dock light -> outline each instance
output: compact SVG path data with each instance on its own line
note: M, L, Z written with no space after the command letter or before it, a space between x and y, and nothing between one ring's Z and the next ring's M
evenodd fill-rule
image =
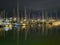
M9 29L12 29L12 25L10 23L9 25Z
M23 24L22 29L25 29L27 27L24 25Z
M18 19L14 18L13 20L16 21Z
M48 19L46 23L54 22L57 21L53 19L49 19L49 21Z
M36 22L32 19L31 22L34 23Z
M26 26L26 24L24 23L21 25Z
M26 21L26 19L23 20Z
M55 23L54 21L52 25L55 26L59 26L60 25L60 21L56 21Z
M43 20L39 20L42 22L46 22L46 19L41 19Z

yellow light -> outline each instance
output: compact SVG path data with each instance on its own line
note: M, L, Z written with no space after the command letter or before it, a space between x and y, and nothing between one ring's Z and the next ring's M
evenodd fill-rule
M25 26L27 24L23 23L22 25Z
M34 20L31 20L32 23L35 23Z
M26 19L23 20L26 21Z
M60 25L60 21L55 21L57 22L53 22L53 26L59 26Z
M18 19L14 18L13 20L16 21Z
M20 23L23 23L23 21L20 21Z
M12 25L10 24L9 23L9 28L12 29Z
M23 27L22 25L22 29L25 29L26 28L25 24Z
M46 27L51 28L52 28L52 25L48 24L46 24Z
M48 22L54 22L56 20L52 19L49 19Z

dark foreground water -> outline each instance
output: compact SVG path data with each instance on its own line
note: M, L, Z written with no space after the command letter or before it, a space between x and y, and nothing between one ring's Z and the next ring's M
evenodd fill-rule
M8 31L4 31L2 27L0 30L0 45L60 45L60 26L56 27L52 27L48 25L49 26L44 25L46 26L41 25L43 26L39 25L33 25L29 26L22 26L14 28L13 29Z

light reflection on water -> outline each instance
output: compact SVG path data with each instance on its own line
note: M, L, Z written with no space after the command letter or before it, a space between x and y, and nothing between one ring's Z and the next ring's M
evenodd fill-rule
M38 38L44 36L51 36L55 35L55 36L59 35L59 28L60 30L59 26L57 27L52 27L52 25L48 24L44 25L46 24L42 25L44 24L33 25L35 24L31 25L29 25L25 26L27 25L21 26L16 26L11 29L8 28L8 30L6 27L2 28L0 28L0 37L4 38L5 39L12 37L14 41L15 39L17 41L17 45L19 45L19 41L20 39L23 40L27 40L35 38Z
M20 26L16 26L10 29L11 28L7 27L0 28L0 33L1 31L3 35L4 32L2 31L7 31L8 32L10 30L14 32L15 31L19 31L17 32L22 31L26 32L25 33L29 32L27 33L31 32L29 33L34 32L39 32L45 35L46 34L47 35L49 33L53 33L55 30L57 34L59 32L57 32L59 28L59 26L57 27L52 27L52 25L48 24L45 25L41 24L43 25L39 24L37 25L31 24L33 25L28 25Z

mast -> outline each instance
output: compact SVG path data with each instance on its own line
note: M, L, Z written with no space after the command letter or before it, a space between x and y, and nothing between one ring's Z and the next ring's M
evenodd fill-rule
M27 19L26 11L26 7L25 10L25 19Z
M20 18L19 17L19 0L17 0L17 21L18 23Z
M5 9L4 12L4 17L2 18L5 18Z
M46 15L45 13L46 17L46 20L48 20L48 11L46 9ZM46 37L48 33L47 23L46 26Z
M51 20L53 18L52 14L52 10L50 13L51 17Z
M28 12L29 18L29 22L30 20L30 7L29 10L29 14Z
M44 10L42 10L42 20L44 20Z
M44 33L44 21L42 23L42 36ZM42 10L42 20L44 20L44 14L44 10Z
M57 36L58 28L58 27L56 27L56 34ZM58 20L57 17L57 10L56 13L56 22Z
M6 21L7 19L7 12L6 14Z
M23 19L23 12L21 12L21 22Z
M13 8L13 19L15 16L15 8Z
M0 18L4 18L2 17L3 15L3 11L1 11L1 15Z
M19 15L19 0L17 0L17 21L18 23L20 18ZM19 36L20 28L18 28L17 31L17 45L19 45Z
M46 19L48 19L48 12L46 10Z
M57 19L57 11L56 13L56 21Z

